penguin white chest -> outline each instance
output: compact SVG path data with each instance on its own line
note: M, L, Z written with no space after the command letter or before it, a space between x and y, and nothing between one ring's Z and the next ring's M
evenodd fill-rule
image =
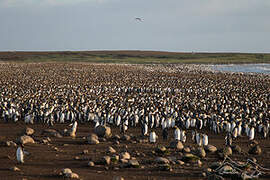
M190 125L190 120L188 119L185 124L186 129L189 129Z
M75 121L72 127L70 135L73 137L77 136L76 135L77 126L77 122Z
M151 132L150 135L150 143L155 143L156 141L156 137L157 139L156 134L155 132Z
M146 123L144 124L143 135L147 135L148 131L148 125Z
M239 124L238 128L237 132L238 130L238 136L241 136L242 130L242 128Z
M208 145L208 136L207 135L203 135L203 145L206 146Z
M167 125L166 121L163 121L162 124L162 129L168 128L167 127Z
M195 127L196 125L196 119L192 119L191 122L191 127Z
M186 141L186 136L185 131L182 131L181 134L180 138L182 138L180 140L185 143Z
M201 143L200 142L200 134L198 133L196 133L195 138L197 144Z
M168 119L167 122L167 127L171 127L172 123L171 119Z
M234 128L233 131L232 135L233 135L234 138L237 138L238 134L238 128Z
M95 128L99 126L100 124L98 120L95 125Z
M24 163L24 156L23 151L21 147L18 147L16 153L17 161L20 163Z
M176 140L180 141L181 139L181 133L179 129L176 129L174 135L175 133L175 140Z
M255 136L255 131L253 127L249 130L249 140L253 140Z

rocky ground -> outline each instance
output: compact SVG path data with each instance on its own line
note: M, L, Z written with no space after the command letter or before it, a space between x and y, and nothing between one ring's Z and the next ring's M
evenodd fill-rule
M140 137L140 128L130 128L126 136L121 135L118 128L112 128L112 137L108 138L99 138L99 144L89 144L87 140L90 134L94 133L93 124L79 124L76 138L68 137L62 137L53 132L44 133L44 129L54 129L61 133L66 128L68 128L68 124L58 124L53 127L39 124L33 125L26 125L22 123L15 124L11 123L6 124L0 123L1 152L0 157L0 167L1 179L61 179L64 177L60 173L63 168L69 168L78 175L80 179L115 179L120 176L126 179L206 179L207 169L215 162L222 161L217 152L207 152L204 158L204 153L198 152L197 147L191 140L191 131L187 133L187 142L183 145L185 149L178 145L178 149L170 148L170 144L173 140L172 131L170 133L170 139L166 141L161 140L161 131L157 131L159 138L157 144L151 144L144 139ZM247 137L237 138L235 144L239 145L242 151L241 153L234 151L230 157L234 160L244 162L249 158L256 158L257 163L269 169L270 165L270 145L269 140L256 138L263 152L259 155L248 154L250 147ZM26 133L25 131L26 127L32 128L35 132L30 136L34 139L35 143L26 143L24 147L25 151L27 151L24 164L18 164L16 160L16 145L8 141L11 141L16 143L19 137ZM224 148L224 134L216 135L208 131L210 144L215 146L219 150ZM193 154L201 157L192 161L188 161L184 158L189 151ZM261 178L270 178L266 173ZM167 149L162 153L163 145ZM127 152L130 156L130 161L127 154L122 152Z

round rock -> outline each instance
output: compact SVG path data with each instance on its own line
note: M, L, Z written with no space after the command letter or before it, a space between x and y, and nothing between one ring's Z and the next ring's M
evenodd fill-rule
M176 149L179 150L183 150L184 146L183 146L182 142L178 141L172 141L170 144L170 148Z
M89 167L94 167L95 165L96 164L92 161L89 161L88 164Z
M125 159L129 160L131 157L129 153L127 152L122 152L120 155L120 159Z
M110 156L104 156L101 160L102 163L106 165L110 165L111 160Z
M11 141L7 141L6 144L6 146L10 147L11 146L16 147L17 145L15 142Z
M43 130L42 134L48 136L53 137L62 138L62 135L57 131L53 129L46 129L44 130Z
M232 146L232 148L233 152L237 153L241 153L242 151L241 147L239 145L236 145Z
M75 173L69 173L65 174L65 177L68 178L75 179L79 179L79 175Z
M254 145L256 146L251 147L248 153L250 154L259 155L262 153L262 150L259 145Z
M87 137L87 140L88 144L94 145L99 144L98 136L95 134L89 134L91 135Z
M231 147L227 146L223 149L223 153L224 157L226 157L232 155L232 151Z
M183 152L186 153L190 153L191 151L192 150L188 147L184 147Z
M22 136L18 138L18 142L22 144L35 143L34 139L32 137L25 135Z
M139 168L139 166L140 166L138 161L136 159L132 159L128 161L128 166L134 168Z
M117 152L116 151L116 150L110 146L109 145L107 152L112 154Z
M209 145L205 146L205 150L208 152L213 153L217 151L217 148L215 146L208 144Z
M195 162L200 159L199 157L195 155L190 153L186 153L183 157L182 160L185 162Z
M120 176L115 176L114 175L113 180L124 180L124 178Z
M35 131L34 130L34 129L28 127L26 128L24 133L29 136L33 135Z
M184 161L178 160L175 162L180 165L184 165L186 163L182 162Z
M124 134L121 138L122 141L130 141L131 139L131 137L130 136L125 134L125 136Z
M169 164L170 162L167 158L161 157L157 157L155 160L156 163L161 164Z
M18 167L14 166L15 167L11 167L10 170L15 172L16 171L20 171L20 169Z
M69 168L65 168L61 170L59 174L59 175L63 175L64 177L65 174L72 173L72 170Z
M155 150L156 153L161 154L165 154L167 150L165 146L158 146Z
M108 138L111 137L112 133L111 132L111 128L107 126L100 125L96 127L94 131L97 136L102 137Z
M198 147L200 148L197 148L195 152L196 152L196 155L202 158L206 157L206 153L204 149L202 147Z

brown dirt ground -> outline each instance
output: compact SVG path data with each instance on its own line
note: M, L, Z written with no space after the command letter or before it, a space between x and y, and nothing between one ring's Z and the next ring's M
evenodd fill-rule
M37 143L33 144L25 145L25 149L31 154L26 157L24 165L16 163L16 147L10 147L0 146L0 179L21 179L25 178L29 180L33 179L62 179L58 174L62 168L71 168L73 172L77 173L81 179L113 179L114 176L121 176L127 179L145 179L149 180L158 179L204 179L201 174L211 163L217 161L218 157L214 154L207 154L206 158L202 159L203 166L199 167L194 164L185 165L181 166L176 164L172 165L173 171L171 172L156 170L156 164L150 162L157 157L151 152L155 149L156 145L144 143L120 142L119 146L109 140L96 145L89 145L85 143L85 137L89 135L93 130L93 124L78 124L77 137L73 139L69 137L58 138L52 137L51 145L47 145L37 142L45 138L41 133L43 129L50 128L46 125L40 124L28 125L35 130L33 137ZM95 161L107 154L106 151L109 145L116 149L117 153L124 151L126 147L131 156L136 157L139 162L145 168L119 168L121 163L110 165L107 170L104 165L95 165L95 167L88 167L87 163L91 160ZM269 140L262 139L258 137L257 140L262 148L264 154L256 156L246 154L233 154L231 159L245 162L249 157L255 157L260 165L270 169L270 144ZM8 140L14 141L20 136L27 125L22 122L16 124L10 123L5 124L0 122L0 141L4 142ZM214 145L219 148L223 148L224 144L224 134L216 135L208 131L209 139L209 143ZM247 137L241 137L235 141L241 147L243 151L247 152L249 144ZM138 137L140 134L140 128L130 128L126 134ZM68 124L57 124L52 128L61 131L69 126ZM190 147L195 145L191 142L191 132L188 130L188 139L185 145ZM170 156L174 156L181 159L180 153L174 150L170 150ZM168 146L170 141L164 141L160 138L157 143ZM15 166L22 170L16 173L8 169ZM113 135L119 134L119 128L112 128ZM145 157L136 155L136 152L143 153L146 155ZM81 152L88 149L89 153L84 155ZM157 134L161 137L161 130L156 130ZM266 179L270 178L269 174L262 177ZM53 150L56 146L60 151ZM172 130L169 135L172 139ZM78 156L79 160L74 159Z

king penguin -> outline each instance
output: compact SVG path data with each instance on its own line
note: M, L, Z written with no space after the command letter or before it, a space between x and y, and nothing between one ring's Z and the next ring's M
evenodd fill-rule
M150 137L149 141L150 139L150 143L156 143L157 136L155 132L153 130L150 134L149 139Z
M177 127L175 127L174 135L175 139L175 140L180 141L181 139L181 132L179 128Z
M24 163L24 155L23 151L22 146L19 146L17 149L16 153L17 161L20 163Z
M163 130L162 128L162 134L163 140L167 140L168 138L168 128L164 128Z
M71 133L70 131L70 136L74 138L75 136L76 138L77 125L77 121L76 121L72 124Z
M249 138L249 140L253 140L255 136L255 131L254 127L251 127L248 134Z
M181 136L180 134L181 142L185 143L186 141L186 135L184 130L182 131L181 132Z
M145 136L148 134L148 127L147 123L143 123L141 128L142 132L142 135Z
M231 133L227 133L227 135L225 137L225 145L227 146L231 146L232 144L232 140Z
M204 134L203 135L203 146L207 146L208 144L208 135Z
M238 129L235 125L235 127L232 131L232 135L234 139L236 139L238 135Z

